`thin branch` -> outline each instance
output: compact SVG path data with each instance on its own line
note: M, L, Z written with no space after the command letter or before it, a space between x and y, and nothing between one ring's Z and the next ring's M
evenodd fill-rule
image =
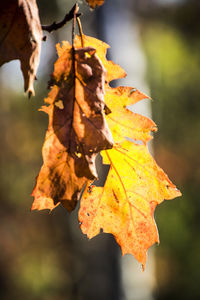
M76 3L73 8L73 15L72 19L73 17L72 32L72 48L74 51L74 44L75 36L76 20L77 15L79 8L78 4Z
M69 13L67 13L62 21L58 23L53 22L53 24L49 25L42 25L42 30L44 30L50 33L54 30L57 30L64 26L65 24L74 18L74 13L77 9L77 5L75 4L72 8ZM78 13L80 14L77 13L76 16L78 17L82 14Z

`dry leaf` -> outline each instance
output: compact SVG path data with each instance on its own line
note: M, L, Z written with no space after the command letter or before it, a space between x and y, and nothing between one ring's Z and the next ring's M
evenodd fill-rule
M86 1L89 5L91 8L95 8L97 6L101 6L104 2L104 0L86 0Z
M130 87L122 87L112 88L106 85L106 90L105 101L107 106L112 109L111 113L106 116L107 121L110 129L116 142L121 142L128 138L134 140L139 140L145 143L152 139L151 131L157 131L156 124L150 119L141 115L134 113L127 108L127 106L130 106L141 100L149 97L135 89Z
M158 234L155 222L153 218L153 214L155 207L165 199L171 199L180 195L180 193L171 182L163 171L157 165L149 153L146 145L139 145L126 141L121 144L117 145L111 150L107 150L102 154L104 163L110 164L110 168L106 182L104 187L97 187L93 186L88 189L81 200L81 205L79 213L79 219L82 231L90 238L98 234L101 229L106 233L112 233L120 246L123 254L129 253L135 256L138 261L145 265L147 251L150 246L159 241Z
M148 151L147 143L152 137L150 132L158 130L155 123L146 117L131 112L128 108L137 102L148 97L134 88L128 87L122 87L110 88L109 81L124 77L126 73L120 66L106 59L106 53L108 45L96 39L87 36L83 36L85 48L81 48L81 38L76 36L75 43L74 61L71 47L68 42L63 42L62 47L58 46L57 50L60 57L56 63L52 81L54 85L46 101L50 106L42 109L49 114L49 126L43 149L44 164L38 177L36 187L33 193L35 197L33 208L40 209L48 208L52 209L60 202L70 210L74 208L80 191L84 184L88 183L80 204L79 218L82 230L90 239L102 231L113 234L121 248L123 254L131 253L145 266L147 249L159 240L157 230L153 215L155 207L165 199L171 199L181 195L162 169L158 166ZM91 185L96 174L94 159L101 149L104 163L111 165L104 188ZM112 146L112 138L104 118L103 110L115 141L113 148L109 150ZM104 101L104 87L106 92Z
M80 192L86 182L97 177L95 162L96 155L103 149L107 149L112 147L113 143L112 137L106 123L103 112L104 108L104 77L105 71L101 62L95 53L95 49L89 47L73 50L69 43L65 43L62 48L58 45L58 53L60 57L56 60L52 81L54 85L45 102L50 105L42 108L49 116L49 125L43 148L43 159L44 163L37 179L36 186L33 192L35 198L32 209L42 209L46 208L53 209L60 202L70 211L74 208L79 197Z
M127 107L143 99L148 97L135 89L130 87L123 87L111 88L108 83L117 77L113 70L116 69L119 77L123 77L124 72L119 66L106 60L106 53L107 45L90 37L84 37L84 41L85 45L98 46L97 54L107 68L107 81L105 85L105 101L107 109L106 119L111 130L115 143L113 149L104 151L102 153L104 163L109 164L110 168L106 182L104 187L88 186L81 201L81 205L79 213L79 219L82 231L90 238L94 237L102 230L107 233L112 233L120 246L123 254L130 253L134 255L137 260L145 266L146 258L146 253L149 247L159 240L156 225L153 216L154 208L165 199L171 199L181 195L161 168L159 168L149 152L146 144L152 137L150 133L157 130L155 123L151 120L141 115L132 113ZM140 141L142 145L132 142L134 140Z
M27 91L29 95L34 94L33 82L34 82L37 69L39 64L40 50L41 46L42 34L41 26L38 13L38 8L35 0L9 0L5 1L0 1L0 25L1 29L0 34L0 66L7 62L15 59L19 59L21 63L21 69L23 73L24 79L24 87L25 91Z

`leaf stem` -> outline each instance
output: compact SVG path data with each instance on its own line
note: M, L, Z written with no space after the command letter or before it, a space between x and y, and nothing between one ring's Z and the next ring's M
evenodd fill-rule
M81 44L83 48L84 46L83 34L82 27L80 19L78 15L76 15L76 18L78 26L81 39Z
M70 126L71 128L71 136L74 129L73 128L73 120L74 108L74 104L76 100L76 71L75 54L75 46L74 48L75 37L76 19L76 15L79 9L79 7L77 3L76 3L74 7L73 14L72 32L72 71L74 83L74 90L72 110L72 117ZM72 136L69 140L69 146L68 150L70 154L71 152L71 142Z
M73 13L73 17L72 32L72 48L74 49L75 32L76 24L76 16L78 12L79 8L78 4L76 3L74 7Z

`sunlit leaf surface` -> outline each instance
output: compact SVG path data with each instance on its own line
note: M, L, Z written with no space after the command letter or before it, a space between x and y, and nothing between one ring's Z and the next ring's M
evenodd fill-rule
M90 238L94 237L101 231L113 234L121 248L123 254L130 253L145 266L147 251L150 246L159 241L158 233L153 215L156 206L165 199L171 199L181 195L162 169L157 165L148 150L147 142L152 139L152 132L157 131L157 127L151 119L130 111L130 107L148 96L134 88L122 86L114 88L110 87L110 81L127 76L125 71L118 65L106 59L106 52L109 46L101 41L87 36L83 36L83 46L80 37L75 38L75 47L74 51L68 42L63 42L62 46L58 45L57 49L59 57L56 63L51 83L53 88L45 102L50 105L42 108L49 116L49 126L43 148L43 157L44 163L40 172L33 194L35 198L32 209L52 209L61 202L70 212L75 206L82 188L85 184L86 186L80 205L79 216L82 231ZM96 176L95 157L100 150L103 158L103 163L111 166L104 187L93 186L93 181Z

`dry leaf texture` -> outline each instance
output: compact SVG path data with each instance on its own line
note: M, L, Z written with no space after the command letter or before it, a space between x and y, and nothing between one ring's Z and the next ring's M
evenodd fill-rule
M162 169L158 166L150 154L146 144L152 137L150 132L158 130L155 123L150 119L130 111L129 107L148 96L131 87L123 87L111 88L108 82L126 76L125 71L118 65L106 59L106 53L108 45L96 39L83 35L85 49L81 47L81 38L76 36L75 43L76 50L73 55L69 42L63 42L62 47L58 45L57 49L60 57L55 64L55 68L52 81L54 85L46 101L50 106L42 108L49 114L49 126L43 148L43 157L44 163L39 175L34 192L35 199L33 205L33 209L42 209L47 208L52 209L60 202L71 211L74 207L82 187L87 184L86 188L81 201L79 216L82 231L90 238L94 237L101 231L113 234L120 246L123 254L130 253L145 267L147 251L150 246L159 241L157 229L153 215L156 206L165 199L171 199L181 195ZM101 149L103 158L103 163L111 165L104 188L92 185L93 179L97 176L94 161L96 155ZM113 147L112 135L116 143ZM107 123L112 133L111 137ZM105 90L105 104L104 101L104 88Z
M21 64L21 69L23 73L24 79L24 87L25 91L27 91L29 95L34 94L33 84L38 66L39 62L42 34L41 26L39 18L37 5L35 0L9 0L5 1L0 1L0 25L1 29L0 34L0 66L7 62L15 59L19 59Z
M106 92L105 99L107 113L106 118L115 142L114 149L102 151L103 160L105 164L109 164L110 168L106 182L104 187L88 186L81 200L81 205L79 213L79 218L82 231L90 238L94 237L102 230L107 233L112 233L120 246L123 254L130 253L144 266L146 261L146 254L149 247L159 240L157 229L153 215L155 207L165 199L171 199L181 195L162 169L160 169L150 154L147 147L147 142L152 138L151 131L157 131L155 123L151 120L143 116L131 112L127 107L143 99L148 97L135 89L130 87L123 87L111 88L108 83L114 79L120 78L125 76L125 72L117 65L106 59L106 52L108 45L90 37L85 36L84 39L85 46L91 45L97 49L97 54L101 59L107 72L105 88ZM140 144L133 141L140 141ZM80 44L80 40L76 42Z
M85 183L89 180L95 179L97 175L95 164L95 160L97 153L104 149L112 148L113 142L112 136L108 128L103 111L105 106L104 99L104 92L105 70L101 62L95 53L95 49L90 47L82 48L74 50L69 43L65 42L62 48L59 44L57 47L59 57L55 64L52 80L53 87L45 101L49 105L42 108L49 116L49 125L42 151L44 163L37 179L36 186L33 192L35 198L32 209L53 209L57 204L61 203L70 211L74 209L80 193Z

